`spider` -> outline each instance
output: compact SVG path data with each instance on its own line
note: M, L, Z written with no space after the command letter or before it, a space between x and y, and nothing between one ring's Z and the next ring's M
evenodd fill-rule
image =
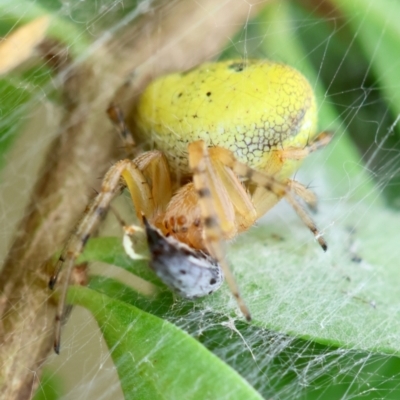
M62 266L66 264L66 279L62 290L56 317L55 352L59 352L62 317L68 285L75 262L109 208L111 201L124 188L128 188L138 219L145 228L151 256L151 265L165 283L187 297L197 297L212 292L221 284L224 277L245 318L251 320L250 311L243 300L225 257L224 243L250 227L282 198L286 199L325 251L327 245L305 208L299 203L297 196L311 207L316 206L316 195L300 183L289 178L306 156L329 143L331 136L324 132L317 135L316 126L317 114L314 94L307 80L297 71L285 65L265 60L231 60L206 64L185 72L168 75L152 82L142 94L132 116L134 128L132 137L126 126L121 112L115 107L109 108L109 115L124 139L128 149L138 144L150 147L135 157L119 161L110 168L103 179L101 190L89 207L62 252L49 285L53 288Z

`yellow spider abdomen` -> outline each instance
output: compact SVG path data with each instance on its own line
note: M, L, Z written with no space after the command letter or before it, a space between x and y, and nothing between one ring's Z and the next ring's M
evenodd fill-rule
M220 146L231 150L238 160L253 168L284 178L289 177L298 166L299 160L283 160L281 154L282 150L304 148L316 135L317 110L313 91L305 77L297 71L285 65L265 60L231 60L213 63L207 63L186 72L173 74L157 79L149 85L140 98L136 112L137 133L141 140L152 143L166 155L173 174L190 175L187 147L189 143L203 139L208 146Z

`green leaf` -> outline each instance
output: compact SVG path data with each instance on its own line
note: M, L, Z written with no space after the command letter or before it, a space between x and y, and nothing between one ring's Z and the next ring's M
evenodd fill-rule
M400 355L400 305L398 296L400 284L397 261L400 257L400 250L396 243L400 218L398 214L378 208L347 204L339 206L336 210L321 208L334 226L327 230L328 251L324 253L311 241L307 239L307 233L296 221L285 219L285 226L279 227L276 221L267 226L261 226L240 237L232 246L229 254L232 265L245 297L253 313L255 324L298 337L337 347ZM274 235L282 237L282 241L275 241ZM386 232L382 236L382 226Z
M379 352L390 354L400 354L400 326L398 292L400 277L396 260L400 259L400 250L396 244L397 233L400 222L400 215L377 208L368 208L358 204L349 204L334 208L323 207L326 224L335 224L332 228L325 227L329 246L327 253L322 252L307 230L293 214L287 213L284 226L273 216L268 225L263 224L238 238L229 248L228 256L243 296L253 314L253 324L294 336L337 347ZM241 318L234 300L225 286L218 292L202 300L198 306L221 315ZM106 258L99 246L98 259ZM385 236L381 235L381 226L385 226ZM155 302L154 310L160 306Z
M204 399L208 398L227 399L261 399L260 395L251 388L237 373L208 351L198 342L180 329L165 321L125 303L111 298L84 287L71 287L69 294L69 301L73 304L80 305L90 310L98 323L109 348L120 377L121 385L126 398L151 399Z
M333 398L345 398L365 392L365 399L385 398L389 390L394 399L400 393L396 379L392 379L400 370L400 358L381 354L343 349L293 337L249 324L240 319L234 320L227 316L214 313L206 310L197 302L183 302L173 304L170 299L147 300L141 297L125 284L109 278L95 277L90 281L90 287L117 299L150 311L172 322L194 336L210 350L237 371L266 398L304 398L310 399ZM369 385L373 385L372 391Z

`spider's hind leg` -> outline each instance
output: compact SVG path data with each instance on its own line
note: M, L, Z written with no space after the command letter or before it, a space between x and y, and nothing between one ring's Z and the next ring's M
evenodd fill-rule
M274 194L277 199L285 198L296 212L303 222L313 234L324 251L327 251L327 245L321 233L310 216L295 197L291 189L291 184L279 181L273 177L252 168L243 163L239 162L235 157L232 152L224 148L218 147L219 158L223 164L231 169L240 176L247 179L257 185ZM303 200L312 202L311 191L307 191ZM301 193L298 190L296 194Z
M283 150L280 150L280 154L283 159L299 160L303 159L312 153L328 145L331 141L333 137L333 133L323 131L316 136L312 141L303 148L287 148Z
M317 211L317 197L312 191L297 181L290 179L286 179L283 181L278 181L270 176L267 183L264 178L264 184L258 184L256 181L257 186L252 195L252 200L257 210L258 218L263 215L279 202L279 200L289 192L294 194L302 199L312 211ZM275 150L278 155L279 162L283 165L288 160L290 165L293 162L300 161L312 153L326 146L332 139L332 134L329 132L321 132L309 143L304 148L292 147L287 147L284 149ZM232 155L228 155L226 158L230 164L233 164ZM287 187L281 187L283 191L278 187L283 184ZM294 197L289 194L286 198ZM241 167L243 172L246 169ZM223 154L225 150L220 150ZM273 180L275 184L270 184ZM292 204L290 199L287 200Z

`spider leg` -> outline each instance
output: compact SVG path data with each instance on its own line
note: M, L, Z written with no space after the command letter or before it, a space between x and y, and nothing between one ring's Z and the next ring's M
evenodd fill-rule
M226 260L225 254L223 225L220 216L218 212L221 205L221 199L215 196L216 192L214 187L217 181L212 182L211 179L215 173L212 167L208 150L203 141L197 141L190 144L188 148L189 154L189 163L193 173L193 179L194 185L199 197L199 205L202 217L207 248L213 258L217 260L221 267L228 285L232 293L236 300L241 311L247 320L251 320L250 312L241 295L237 284Z
M322 132L310 143L303 148L288 148L277 150L275 150L276 158L275 162L283 167L285 160L296 162L300 162L311 153L325 146L331 141L333 135L328 132ZM252 200L257 210L258 218L265 214L265 213L278 203L282 196L267 188L262 186L257 186L252 195ZM312 211L316 211L317 199L314 193L298 182L290 179L280 180L282 184L287 185L288 188L308 204Z
M333 135L329 132L321 132L316 136L312 142L305 147L301 149L295 148L287 148L283 150L280 150L280 154L283 159L301 160L308 156L309 154L318 150L324 147L329 144L332 139Z
M263 187L258 186L254 191L251 198L257 211L257 219L264 215L270 209L277 204L281 197ZM302 199L309 206L312 211L317 211L317 198L314 192L304 186L304 185L297 181L289 179L285 181L287 186L294 194Z
M226 166L232 169L236 174L245 178L270 192L274 193L274 202L284 197L294 209L304 223L314 235L320 245L325 252L327 249L327 244L312 219L298 201L297 201L288 184L280 181L271 176L265 174L250 167L245 164L238 161L235 157L232 152L224 148L219 147L215 147L213 151L218 152L218 159Z
M310 208L312 209L310 210L316 211L317 207L317 197L315 193L309 189L299 182L294 180L288 179L287 183L291 190L304 201L305 201Z
M136 164L142 172L147 181L151 183L151 189L154 205L153 207L155 214L159 214L165 210L172 197L172 184L167 160L164 154L156 150L143 153L134 160ZM138 218L141 220L142 218L138 214ZM145 214L146 215L149 219L149 214ZM136 211L140 213L140 210Z
M59 353L60 345L61 324L69 283L71 279L71 275L77 258L82 253L83 249L91 235L95 232L101 220L105 215L109 208L111 201L120 191L124 186L128 186L135 208L146 215L152 215L154 207L153 199L150 187L142 172L134 161L126 159L118 162L110 168L106 174L102 184L101 190L92 202L61 254L55 268L55 274L50 278L49 287L53 290L64 263L66 272L60 295L57 311L56 310L55 339L54 348L56 353ZM126 181L121 183L121 178Z
M223 187L227 192L229 196L229 201L233 204L235 211L235 221L237 230L240 232L245 230L252 226L258 217L256 209L247 190L236 174L230 169L221 163L218 157L218 148L209 148L210 159L219 181L219 188ZM230 238L230 236L226 236L226 238Z
M152 191L153 197L157 203L155 207L157 209L165 209L172 194L171 191L171 181L168 164L166 158L161 152L154 150L142 154L135 158L135 162L149 182L152 182ZM132 158L137 151L135 151L136 144L132 133L126 124L122 109L113 103L111 103L107 110L109 118L115 127L123 142L128 158ZM140 210L137 218L141 219L140 215Z
M125 148L127 158L134 158L136 144L133 136L131 132L127 126L125 120L122 110L118 106L113 103L111 103L107 109L107 113L109 118L115 127L121 138Z

